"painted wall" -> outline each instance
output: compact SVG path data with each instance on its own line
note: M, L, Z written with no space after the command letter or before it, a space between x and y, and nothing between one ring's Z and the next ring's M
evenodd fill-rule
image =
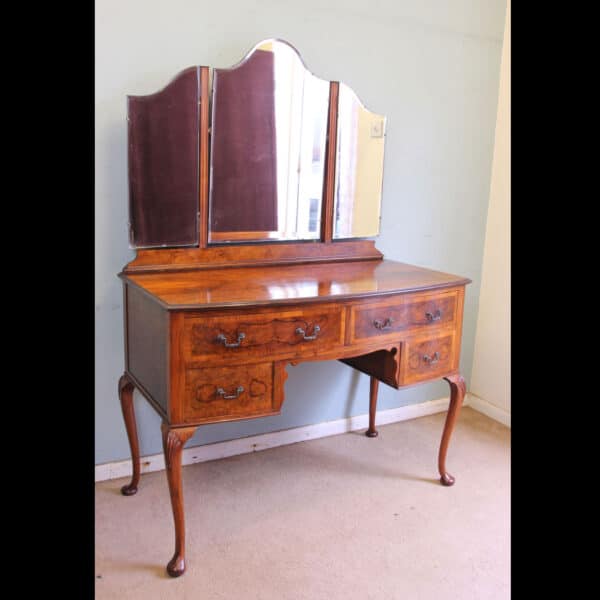
M483 401L505 412L503 422L510 422L511 403L510 388L510 205L511 198L510 185L510 4L507 11L501 65L500 84L493 164L490 191L479 306L470 391Z
M303 0L209 1L189 0L97 0L96 5L96 456L97 464L130 457L116 391L123 364L122 289L116 274L135 254L128 248L127 211L126 95L149 94L161 89L180 69L198 64L227 68L237 62L258 40L277 36L294 44L313 73L325 79L340 80L352 87L369 109L387 116L381 232L377 244L388 258L467 276L474 280L467 290L461 368L469 382L472 360L493 150L505 0L382 0L366 3L362 0ZM368 411L368 377L336 361L290 366L282 415L251 421L205 426L196 433L189 446L341 418ZM379 409L385 409L440 397L447 394L446 384L438 382L400 391L380 385ZM148 404L135 393L142 455L161 452L160 420Z

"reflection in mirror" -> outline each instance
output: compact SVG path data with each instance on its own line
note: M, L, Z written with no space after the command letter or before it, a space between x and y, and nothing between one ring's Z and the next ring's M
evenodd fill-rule
M340 82L339 89L337 149L336 156L336 179L334 201L335 205L333 238L347 238L368 237L378 235L379 231L385 131L385 117L368 111L349 87Z
M211 139L210 214L210 243L245 241L319 239L321 230L321 215L329 94L329 82L317 78L308 71L294 48L281 40L268 40L258 44L241 63L230 69L214 69Z

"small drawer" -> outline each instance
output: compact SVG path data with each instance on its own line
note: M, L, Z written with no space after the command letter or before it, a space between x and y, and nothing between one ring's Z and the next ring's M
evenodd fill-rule
M457 357L455 345L455 333L450 333L437 337L408 341L404 343L401 372L401 386L436 378L457 369Z
M340 306L324 306L305 310L295 309L244 315L200 316L188 317L185 322L183 347L185 359L196 364L220 364L238 361L260 361L268 357L311 357L343 345L344 323L342 318L343 310Z
M264 364L244 365L232 367L220 367L204 369L187 369L185 380L185 395L183 415L185 422L214 421L258 416L277 413L274 400L274 363L262 363Z
M351 343L371 338L382 337L398 338L397 333L409 333L446 326L451 326L455 323L457 311L457 291L425 295L418 295L412 294L393 297L376 303L354 306L351 310Z

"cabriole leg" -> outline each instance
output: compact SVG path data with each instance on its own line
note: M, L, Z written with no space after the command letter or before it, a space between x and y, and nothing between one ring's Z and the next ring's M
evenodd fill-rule
M140 477L140 455L133 400L133 395L134 385L125 373L124 373L119 380L118 388L121 406L132 457L132 477L131 482L121 488L121 493L126 496L134 495L136 493Z
M182 460L182 451L185 444L195 431L197 427L172 428L164 422L161 426L166 469L175 527L175 553L167 565L167 572L172 577L177 577L183 574L185 570L185 529L181 466Z
M445 463L447 451L451 435L453 430L463 402L466 390L466 386L463 378L459 373L445 378L450 386L451 393L449 407L445 423L439 451L438 464L439 472L441 476L440 480L443 485L450 486L454 484L455 478L447 472Z

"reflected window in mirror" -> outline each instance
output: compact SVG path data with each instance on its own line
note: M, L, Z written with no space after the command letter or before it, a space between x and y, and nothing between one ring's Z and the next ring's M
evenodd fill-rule
M214 69L212 100L211 157L209 203L209 242L216 243L320 239L321 228L329 94L329 83L309 73L293 46L278 40L268 40L258 44L241 62L231 69Z
M336 156L336 173L334 197L335 206L333 235L334 239L369 237L379 235L381 197L383 177L383 166L385 131L385 117L368 111L362 104L356 95L347 85L340 83L339 88L338 113L338 126Z

